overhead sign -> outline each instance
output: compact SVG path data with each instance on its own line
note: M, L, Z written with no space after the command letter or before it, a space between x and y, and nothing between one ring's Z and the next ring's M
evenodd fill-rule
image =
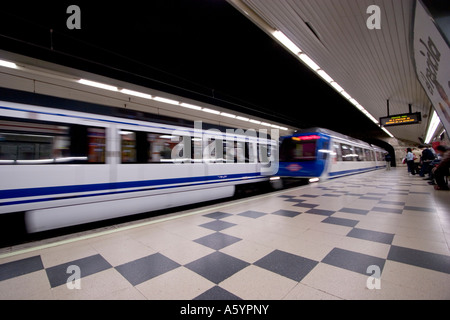
M427 94L434 108L446 130L450 135L450 53L449 44L440 31L440 30L420 0L417 0L414 21L414 36L413 49L416 72L420 82Z
M422 113L419 112L415 113L399 114L386 117L382 117L380 118L380 122L381 126L392 126L401 125L416 124L421 122L421 114Z

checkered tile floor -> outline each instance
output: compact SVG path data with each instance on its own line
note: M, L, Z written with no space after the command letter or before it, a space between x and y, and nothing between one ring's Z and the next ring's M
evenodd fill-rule
M378 171L223 204L183 214L173 219L165 218L92 236L73 239L22 252L14 247L0 257L0 299L206 299L210 300L261 299L450 299L450 192L436 191L420 178L408 176L404 167L389 171ZM79 289L68 286L75 274L70 267L76 266L80 272Z

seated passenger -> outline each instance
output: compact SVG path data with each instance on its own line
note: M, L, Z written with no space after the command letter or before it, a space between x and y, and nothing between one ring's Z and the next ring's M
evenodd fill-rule
M442 160L437 164L435 168L432 169L432 173L434 177L435 181L437 185L435 187L436 190L450 190L446 182L445 181L445 176L449 176L450 162L450 148L449 148L445 146L441 145L437 147L437 152L442 155Z

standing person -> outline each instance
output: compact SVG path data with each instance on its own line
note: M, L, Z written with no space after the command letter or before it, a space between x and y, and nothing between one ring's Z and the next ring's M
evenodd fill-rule
M439 163L434 169L433 167L432 173L434 176L434 181L435 179L437 185L434 188L437 190L449 190L449 188L444 178L445 176L449 175L450 163L450 148L441 145L437 147L437 152L441 154L442 155L442 159Z
M423 151L422 150L421 163L421 169L419 174L421 177L425 177L424 176L426 172L427 174L430 163L435 159L435 157L432 151L430 150L429 145L425 145L425 147Z
M414 160L414 155L411 148L407 148L406 161L408 169L410 175L415 175Z
M388 152L385 156L386 166L386 170L389 171L390 171L391 167L391 157L389 153Z

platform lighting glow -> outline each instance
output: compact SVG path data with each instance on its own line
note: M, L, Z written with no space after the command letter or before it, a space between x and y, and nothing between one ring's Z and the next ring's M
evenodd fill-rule
M154 97L153 100L165 103L167 104L178 105L180 104L180 102L175 100L165 98L161 97Z
M223 112L221 113L220 114L220 115L225 117L232 118L236 118L236 115L235 115L228 113Z
M348 100L352 99L350 95L345 91L342 91L341 94L342 95Z
M322 70L318 70L317 72L326 82L330 83L334 81L326 72Z
M16 69L19 67L16 64L8 61L2 60L0 60L0 66L6 67L9 68Z
M320 68L310 57L303 53L302 52L299 56L300 59L307 65L312 69L315 71L318 71Z
M261 124L261 121L250 119L249 122L256 124Z
M146 99L153 99L152 95L146 94L141 92L125 89L121 89L120 91L121 93L134 96Z
M273 36L288 49L295 54L298 54L302 52L285 34L278 30L273 32Z
M89 86L107 90L112 91L119 91L119 89L118 88L114 86L101 83L84 79L80 79L79 81L78 79L78 83Z
M249 121L250 119L245 117L239 116L237 116L236 119L238 120L245 121Z
M196 110L201 110L202 108L202 107L190 104L185 103L181 103L180 106L191 109Z
M430 143L430 142L433 137L440 122L440 120L436 112L434 110L433 114L428 131L427 132L425 142L426 144Z
M202 110L201 111L213 114L219 115L220 113L219 111L207 108L202 108Z
M337 83L333 81L332 83L331 81L331 86L333 86L337 91L341 93L342 92L345 90Z

